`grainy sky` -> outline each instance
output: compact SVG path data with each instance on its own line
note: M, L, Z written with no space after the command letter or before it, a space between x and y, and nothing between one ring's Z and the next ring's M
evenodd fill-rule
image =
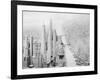
M23 14L23 31L24 33L29 32L39 32L37 33L41 34L42 26L43 25L45 24L47 29L50 24L50 20L52 20L52 26L55 30L56 28L56 31L58 35L62 35L63 33L62 34L63 30L62 32L62 27L66 26L66 28L69 27L73 26L75 24L82 26L84 26L88 28L89 26L90 19L89 21L90 17L89 14L83 14L69 13L59 13L45 12L37 12L33 11L32 13L32 11L30 12L24 11Z

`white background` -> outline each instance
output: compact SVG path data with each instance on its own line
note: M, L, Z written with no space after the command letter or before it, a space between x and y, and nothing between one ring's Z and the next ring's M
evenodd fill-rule
M10 70L12 69L10 69L11 65L10 67L11 63L11 4L10 0L0 0L0 80L10 80L10 74L11 74ZM100 74L96 75L92 75L76 76L69 76L63 77L47 78L40 78L35 80L52 80L50 79L57 80L62 80L60 79L65 80L100 80ZM99 6L100 0L36 0L38 1L53 2L67 3L82 4L89 4L98 5L98 14L100 14L100 4ZM99 66L100 67L100 49L99 51L100 46L98 44L98 51L99 49L98 56L98 68ZM98 15L98 23L100 20L100 15ZM100 30L99 28L100 24L99 22L98 24L98 30ZM100 37L98 35L98 41L100 41ZM100 72L100 68L99 68L98 72L99 74ZM98 34L100 34L100 31L98 31ZM100 42L97 43L100 44Z

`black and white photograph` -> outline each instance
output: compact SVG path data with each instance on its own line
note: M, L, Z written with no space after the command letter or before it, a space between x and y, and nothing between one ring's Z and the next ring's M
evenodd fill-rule
M11 43L15 43L17 44L12 46L14 46L14 50L11 51L16 53L12 55L12 78L16 78L15 75L17 75L17 78L32 78L45 77L62 76L79 75L92 74L96 74L97 72L97 62L96 58L97 56L97 52L95 46L97 46L96 41L96 31L97 27L96 22L97 18L96 13L97 7L92 5L63 4L59 3L54 3L30 2L18 1L12 3L12 15L13 13L12 22L13 38L13 42Z
M23 66L22 67L23 69L32 68L40 68L63 67L68 67L85 66L89 66L90 64L90 31L90 16L89 14L75 13L70 13L64 12L66 13L52 12L45 12L27 11L23 11L23 43L22 50L22 62Z

